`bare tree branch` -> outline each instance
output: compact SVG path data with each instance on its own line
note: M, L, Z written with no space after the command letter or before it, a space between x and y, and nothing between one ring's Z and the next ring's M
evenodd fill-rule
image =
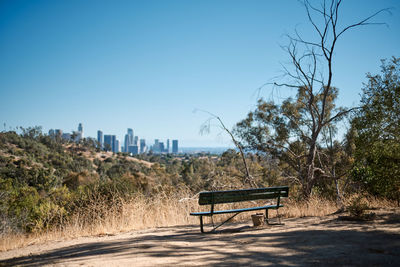
M279 87L283 86L291 88L297 88L302 87L298 85L294 85L283 83L279 84L275 82L274 83L275 86L279 86Z
M353 111L362 108L360 107L355 107L342 111L338 112L338 113L329 119L327 121L323 123L323 126L326 126L327 125L335 120L339 119L349 113Z
M363 20L359 22L348 26L343 29L337 36L338 39L344 32L345 32L350 29L358 26L373 25L388 25L385 23L368 23L369 20L375 17L379 14L383 12L387 12L391 15L390 8L385 8L387 9L382 9L376 12L370 16Z
M257 185L254 180L252 176L250 174L249 170L244 153L243 149L241 145L236 139L232 133L225 125L220 117L210 112L204 110L198 109L196 109L202 112L206 113L212 117L208 119L208 123L211 119L216 119L219 123L221 128L226 132L228 133L235 146L239 149L245 170L246 174L246 178L244 182L250 183L248 184L253 187L257 187Z

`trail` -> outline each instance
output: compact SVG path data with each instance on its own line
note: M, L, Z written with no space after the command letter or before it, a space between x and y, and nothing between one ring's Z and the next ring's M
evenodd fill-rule
M0 253L0 266L16 265L21 266L275 266L279 265L296 266L398 266L400 262L400 209L395 209L374 211L377 215L373 221L351 221L342 219L337 215L321 217L309 217L283 220L284 225L271 225L256 229L251 227L250 223L233 223L220 232L211 234L201 234L198 226L185 226L153 229L144 231L132 232L112 236L94 237L84 237L68 241L48 242L44 244L28 246L24 248Z

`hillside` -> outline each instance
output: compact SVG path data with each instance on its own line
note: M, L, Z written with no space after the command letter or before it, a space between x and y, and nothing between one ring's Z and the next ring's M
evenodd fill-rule
M121 153L117 154L101 151L90 140L74 143L53 139L42 133L40 127L22 129L21 135L14 132L0 132L0 235L12 233L36 233L56 227L63 227L76 217L81 218L81 223L87 225L104 220L108 211L115 209L118 214L121 203L129 203L135 198L143 196L149 199L154 197L178 195L185 197L193 195L202 190L214 190L230 188L243 188L245 180L241 160L236 151L230 150L218 157L201 155L184 156L179 158L171 155L140 155L139 159ZM250 164L256 180L260 185L270 185L277 182L278 177L265 160L254 156Z
M23 231L34 232L57 225L66 220L81 209L90 205L94 198L102 198L104 206L113 205L112 200L118 198L126 199L137 193L149 194L161 188L172 187L178 183L164 167L157 163L153 163L121 154L115 154L98 150L95 145L87 142L78 144L72 143L65 143L42 134L38 128L25 129L21 135L13 132L0 133L0 190L1 194L0 205L0 234Z

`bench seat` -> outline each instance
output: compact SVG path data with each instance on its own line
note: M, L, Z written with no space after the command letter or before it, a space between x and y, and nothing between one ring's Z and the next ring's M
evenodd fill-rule
M274 205L266 205L268 206L263 206L247 208L239 209L225 210L213 211L213 213L209 212L211 211L203 212L196 212L190 213L190 215L195 216L211 216L214 214L219 214L238 213L243 212L260 210L271 209L276 209L280 207L283 207L283 205L278 205L280 206Z

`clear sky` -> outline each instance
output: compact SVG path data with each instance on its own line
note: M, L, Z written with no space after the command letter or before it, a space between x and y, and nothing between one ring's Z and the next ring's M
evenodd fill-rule
M229 138L217 128L204 137L199 134L200 125L209 117L204 113L192 111L196 108L206 110L220 116L229 128L242 119L256 104L256 89L282 72L281 64L288 61L287 56L279 46L287 43L284 34L293 32L296 27L308 37L311 29L302 6L296 0L190 1L151 1L51 0L47 1L33 0L0 0L0 129L19 126L25 127L39 125L47 132L51 128L59 128L66 132L76 130L78 123L83 122L85 136L95 136L99 128L106 134L116 134L121 141L128 128L133 128L136 135L152 143L154 138L180 139L180 146L229 146ZM382 8L393 7L390 15L386 13L377 17L374 21L386 22L388 26L368 26L348 32L338 43L334 65L334 83L340 90L339 105L349 106L357 104L366 72L379 73L380 59L400 55L400 0L367 1L345 0L342 5L341 20L343 24L355 22ZM268 94L268 86L261 94Z

